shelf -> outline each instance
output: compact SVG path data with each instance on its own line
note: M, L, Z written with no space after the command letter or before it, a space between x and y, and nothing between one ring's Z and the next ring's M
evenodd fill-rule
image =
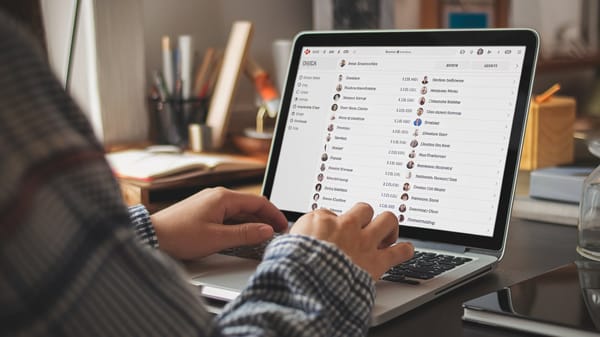
M564 70L581 69L600 66L600 54L591 55L575 58L561 58L545 59L541 58L538 60L537 71L542 72Z

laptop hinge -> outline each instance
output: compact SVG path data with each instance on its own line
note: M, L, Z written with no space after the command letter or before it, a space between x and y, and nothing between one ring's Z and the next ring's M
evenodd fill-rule
M498 251L484 249L471 247L465 247L465 253L467 252L471 253L478 254L493 256L500 257L498 256L502 253Z
M447 251L459 254L462 254L466 252L467 247L459 245L456 245L436 242L417 240L414 239L404 240L401 237L399 241L408 241L412 242L415 247L426 249L438 250Z

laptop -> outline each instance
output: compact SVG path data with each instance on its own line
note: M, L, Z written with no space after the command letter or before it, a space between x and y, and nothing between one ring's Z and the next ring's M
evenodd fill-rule
M488 273L499 263L504 253L519 160L538 49L538 35L532 30L518 29L484 30L357 31L303 32L295 38L286 82L263 185L263 194L285 213L291 224L303 214L317 208L326 208L340 214L360 201L369 203L377 214L387 210L397 214L401 241L411 241L418 252L413 260L388 272L376 285L376 297L371 324L378 325ZM189 265L191 283L202 286L202 295L212 300L228 301L236 297L244 287L259 261L217 254ZM433 262L439 269L433 272L421 269L436 256L442 260Z

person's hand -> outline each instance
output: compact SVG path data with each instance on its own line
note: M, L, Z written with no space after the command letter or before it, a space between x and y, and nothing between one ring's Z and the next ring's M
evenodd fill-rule
M205 256L228 248L245 245L259 244L272 237L275 231L282 231L287 229L288 222L283 214L271 203L264 197L228 190L224 188L214 188L204 190L151 216L161 250L176 258L187 259Z
M371 206L365 203L357 203L353 208L339 216L329 210L321 209L305 214L292 226L290 233L306 235L335 244L357 265L367 271L376 281L391 267L409 259L413 256L414 248L411 243L395 243L398 237L398 220L392 212L384 212L373 219L374 212Z

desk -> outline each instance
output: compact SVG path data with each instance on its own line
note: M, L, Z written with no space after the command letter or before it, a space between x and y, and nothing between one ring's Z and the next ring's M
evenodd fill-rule
M575 260L577 256L575 249L577 232L576 227L541 223L517 219L513 218L510 225L506 252L504 258L493 272L445 295L380 326L371 329L368 335L373 337L394 336L444 336L448 337L457 336L531 336L526 334L462 322L462 302L531 277Z

